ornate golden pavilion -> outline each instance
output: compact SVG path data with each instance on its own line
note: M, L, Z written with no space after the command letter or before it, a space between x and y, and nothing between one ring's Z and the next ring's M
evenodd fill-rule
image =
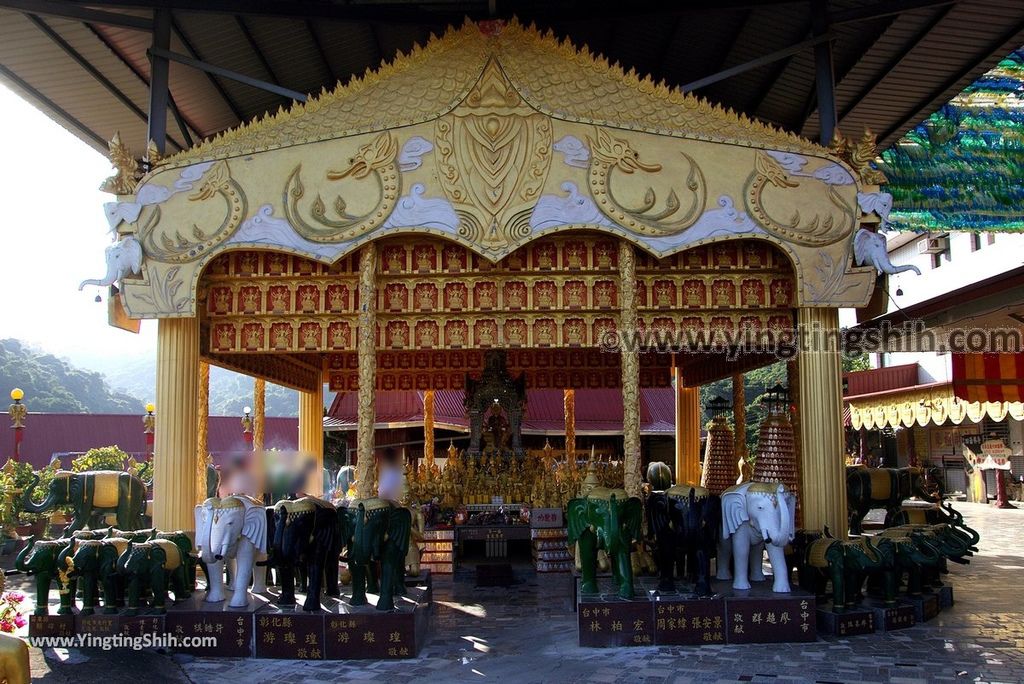
M189 529L197 490L197 415L201 414L203 363L220 365L300 390L300 448L320 453L323 385L359 392L358 479L366 496L372 486L373 393L377 390L457 388L488 348L508 348L511 367L527 372L533 387L622 387L627 490L639 491L638 387L674 382L679 394L677 469L682 479L698 479L699 416L696 387L719 362L714 354L606 353L601 345L649 331L700 334L687 350L706 353L714 342L760 332L815 328L827 334L838 327L837 308L867 305L876 273L852 264L852 239L857 229L878 219L861 211L859 197L877 192L871 141L824 147L619 70L601 58L515 23L465 24L366 77L162 160L136 184L128 167L107 183L119 196L107 208L125 249L142 249L141 275L122 278L119 301L130 318L159 318L155 522L161 529ZM846 521L839 356L825 346L803 350L796 365L804 525L844 530Z

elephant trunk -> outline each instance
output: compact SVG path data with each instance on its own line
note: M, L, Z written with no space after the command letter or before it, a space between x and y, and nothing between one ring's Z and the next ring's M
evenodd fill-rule
M793 527L793 522L790 517L790 512L788 504L785 497L786 491L781 484L777 491L777 498L779 510L779 529L774 539L766 541L780 547L784 547L789 541L790 531Z
M117 572L123 576L127 574L127 563L133 549L134 542L129 541L123 553L118 557L117 564Z
M616 542L622 543L620 526L619 521L618 501L614 496L609 499L608 521L609 523L609 546L611 546ZM611 555L616 549L609 548L607 552Z
M109 263L108 265L106 274L100 279L88 279L81 282L79 287L79 291L83 290L86 285L93 285L101 287L106 287L112 285L117 279L119 274L117 263Z
M52 489L41 503L36 504L31 499L33 493L40 479L38 474L33 473L31 481L24 491L22 496L23 500L23 509L28 512L33 513L41 513L51 508L55 505L56 501L54 490Z
M898 266L894 266L890 263L887 270L883 265L884 272L893 275L908 271L913 271L919 276L922 274L919 268L915 265L909 264Z
M30 570L27 565L27 561L35 542L35 536L30 536L27 541L26 546L17 554L15 561L15 568L20 571L29 574Z

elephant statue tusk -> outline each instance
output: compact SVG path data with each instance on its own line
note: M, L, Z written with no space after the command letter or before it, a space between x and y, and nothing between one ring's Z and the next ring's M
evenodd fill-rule
M890 262L885 239L882 235L862 228L858 230L854 238L854 254L856 265L861 266L869 265L874 267L879 274L887 274L892 275L908 271L912 271L921 276L921 269L911 264L896 266Z

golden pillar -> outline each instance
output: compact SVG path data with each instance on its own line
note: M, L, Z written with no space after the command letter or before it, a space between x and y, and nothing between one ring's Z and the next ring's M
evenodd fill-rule
M376 344L376 244L370 243L362 248L360 258L359 302L360 306L357 343L358 359L357 440L356 490L359 498L371 498L374 494L375 475L374 450Z
M674 367L676 435L676 483L681 484L698 484L701 476L700 439L701 429L701 419L699 401L699 388L685 386L685 380L679 367Z
M639 347L637 337L638 320L637 303L635 250L632 244L621 239L619 243L618 261L620 280L621 306L619 328L621 346L622 372L624 458L624 487L629 496L640 496L642 479L641 472L639 397Z
M199 367L198 392L196 423L196 450L195 454L196 474L196 504L205 499L207 492L207 468L210 460L208 440L210 365L205 362L200 362Z
M799 367L798 362L795 358L787 361L787 381L790 398L790 407L787 408L792 426L794 456L797 466L797 480L801 482L802 460L801 442L799 386ZM803 497L798 495L797 510L797 523L802 529L803 525Z
M309 483L311 493L317 496L321 496L323 492L323 484L322 480L323 470L323 385L318 383L318 387L312 391L304 391L299 393L299 451L313 456L317 466Z
M193 508L197 500L195 456L197 452L197 419L199 392L199 324L197 318L160 319L158 323L157 353L156 404L159 408L154 443L154 526L165 531L182 530L191 531L194 526Z
M733 373L732 378L734 429L734 445L737 468L741 478L745 471L744 467L748 453L747 448L745 390L744 378L742 373Z
M434 417L435 395L433 390L427 390L424 394L424 464L428 469L434 465L435 454Z
M565 441L566 463L568 464L575 461L576 440L575 427L575 390L571 389L565 389L563 395L564 411L565 433Z
M797 327L802 339L797 360L799 409L799 446L802 457L800 471L803 499L803 526L817 531L827 525L836 537L846 538L848 525L846 499L845 464L843 450L843 434L841 380L841 359L839 351L838 309L806 307L797 310Z
M260 451L264 448L265 438L266 389L266 381L261 378L255 378L254 384L253 411L254 422L253 437L253 447L254 451Z

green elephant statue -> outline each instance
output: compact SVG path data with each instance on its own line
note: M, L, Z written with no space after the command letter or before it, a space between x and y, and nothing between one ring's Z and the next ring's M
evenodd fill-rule
M633 542L642 539L643 504L639 498L630 496L622 489L596 487L583 497L570 500L567 506L568 542L579 545L582 576L581 592L591 594L599 592L596 579L597 561L597 551L602 548L608 555L614 580L620 597L626 599L634 598L633 574L630 556Z
M348 506L339 508L338 513L341 523L343 539L348 550L349 569L352 575L352 605L365 605L367 601L366 592L373 561L379 560L381 567L379 596L376 608L381 611L395 609L394 598L405 594L404 576L405 572L405 561L408 554L412 517L409 509L398 506L380 497L351 501Z
M139 543L129 541L124 551L117 560L117 571L124 579L127 597L127 607L123 613L128 616L137 616L143 591L147 588L152 592L154 613L164 614L168 588L172 590L177 601L190 597L195 585L189 585L189 570L191 545L159 538Z
M122 537L106 537L99 539L82 539L69 546L59 557L59 561L66 566L70 577L77 579L82 586L83 607L80 612L83 615L92 615L98 602L97 589L103 590L103 614L115 614L124 602L124 577L117 572L117 560L132 540Z
M881 574L884 599L887 604L895 603L903 574L907 574L907 593L911 596L921 596L923 587L923 578L928 569L936 568L942 559L941 555L932 548L913 539L907 531L899 529L888 529L877 537L877 548L884 561Z
M35 615L48 615L48 602L51 583L56 579L59 583L58 587L60 600L60 604L57 614L61 615L72 614L77 584L75 579L68 576L64 566L59 559L60 554L72 545L71 537L54 540L37 540L33 537L29 537L26 545L18 554L15 560L15 568L25 574L34 575L36 588L36 600Z
M800 530L792 543L797 555L796 562L800 588L813 593L819 598L826 597L826 588L831 581L833 612L842 612L862 599L861 588L866 573L880 571L885 561L878 550L864 537L846 541L830 537L827 530L823 533Z
M89 471L78 473L59 470L49 484L49 490L41 503L32 502L32 496L39 481L39 474L34 474L31 482L23 493L24 510L33 513L43 513L59 507L69 506L74 510L72 520L63 533L68 534L86 527L102 526L104 517L108 514L116 514L117 526L122 529L133 530L142 527L148 490L142 479L130 473L117 471Z

